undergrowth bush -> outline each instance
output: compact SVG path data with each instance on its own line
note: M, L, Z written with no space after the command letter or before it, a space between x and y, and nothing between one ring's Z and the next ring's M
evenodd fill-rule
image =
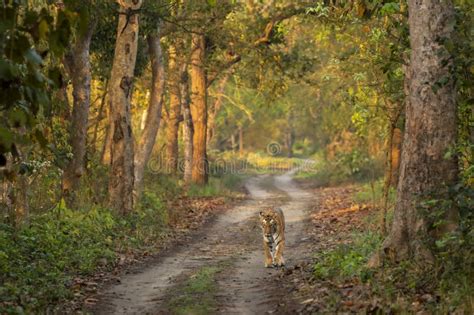
M411 302L418 296L426 294L430 300L424 306L428 312L437 314L460 313L471 314L474 310L474 281L474 218L474 189L461 183L450 188L450 197L445 199L426 199L422 205L431 215L431 223L433 231L444 222L446 210L454 208L458 209L460 214L458 228L454 231L427 241L431 244L434 257L434 265L405 261L394 263L386 260L383 268L375 269L369 269L367 265L368 259L380 248L383 238L378 232L377 217L372 215L367 217L364 224L365 232L359 232L352 237L353 241L348 244L341 244L332 249L316 254L313 275L320 279L330 279L336 281L344 281L355 278L363 282L370 281L372 293L389 301L393 308L409 311ZM355 196L363 200L367 198L366 193L362 189L363 194Z
M332 161L324 158L320 158L314 168L308 170L305 168L300 171L296 174L296 178L311 181L317 186L328 186L341 184L347 182L363 182L371 180L375 180L383 175L383 165L381 161L373 159L355 149L353 152L347 153L338 153Z
M117 216L109 210L96 207L86 211L72 211L61 205L48 213L31 217L30 225L25 225L17 230L6 224L0 225L0 313L34 313L45 310L65 299L71 297L70 285L73 277L80 275L86 275L95 271L98 265L112 265L118 252L147 245L151 246L166 228L167 214L163 203L152 193L146 192L136 212L124 218Z
M191 184L188 188L187 192L187 196L192 197L200 197L223 196L231 196L233 192L237 190L242 183L245 177L244 175L232 174L222 174L224 175L215 176L209 178L208 184L204 185L197 185Z
M315 277L324 279L329 278L346 278L359 277L363 279L367 277L369 270L366 266L368 260L373 252L380 246L382 239L381 235L379 233L370 231L366 233L355 233L352 238L353 242L346 244L341 244L333 249L319 253L315 257L316 261L313 268L313 273Z

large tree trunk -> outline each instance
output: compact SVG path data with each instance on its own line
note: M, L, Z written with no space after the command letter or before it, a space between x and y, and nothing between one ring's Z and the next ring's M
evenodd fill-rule
M392 228L389 236L384 243L384 251L392 259L397 260L411 258L425 263L431 261L433 257L425 241L428 234L429 223L426 214L418 208L423 198L431 198L427 194L435 193L437 198L445 198L445 186L454 183L457 175L457 161L452 158L448 159L444 158L446 151L456 142L456 108L452 58L448 50L442 44L449 41L453 32L454 10L451 1L420 0L409 0L409 18L411 51L410 69L408 74L409 82L409 92L406 113L406 124L401 161L397 200ZM445 230L454 229L458 212L454 209L450 209L446 215L447 223Z
M150 98L143 131L138 144L137 152L135 158L135 185L134 194L137 199L140 195L143 184L143 179L145 168L149 160L155 143L161 120L163 97L165 78L165 74L159 34L151 35L147 38L152 71L152 81Z
M168 122L166 131L166 162L165 164L167 173L175 174L177 170L178 160L178 134L181 111L181 102L180 87L179 85L181 78L180 70L177 61L176 44L170 43L168 51L169 58L168 61L168 82L169 100L170 104Z
M111 166L109 182L109 204L111 208L120 213L125 214L131 212L133 208L134 168L134 147L131 123L131 113L130 104L136 59L139 26L138 11L142 5L142 0L119 0L120 10L114 58L110 80L110 119L112 123L112 134L110 154L111 162ZM130 14L122 14L127 11Z
M190 106L189 84L188 79L186 66L184 66L182 73L182 79L180 83L180 89L182 106L183 120L183 132L184 154L184 168L183 170L184 174L183 178L186 184L190 184L192 177L192 169L193 147L193 136L194 132Z
M206 184L208 179L208 164L206 152L207 120L207 93L205 67L205 40L204 35L195 33L192 35L190 76L191 82L191 109L194 129L193 142L192 180L192 182L199 184Z
M79 34L76 42L70 53L65 59L70 77L72 81L73 93L73 106L69 136L69 142L71 146L73 156L64 171L62 183L62 189L64 198L68 207L75 208L75 191L79 186L81 178L85 171L85 164L86 148L88 119L90 103L91 69L89 49L91 40L95 27L95 21L92 21L85 32L83 34Z

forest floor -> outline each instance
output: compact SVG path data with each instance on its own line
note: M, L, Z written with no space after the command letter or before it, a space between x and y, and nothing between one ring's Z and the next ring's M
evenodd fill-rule
M368 290L362 285L351 283L342 285L315 280L312 275L313 257L315 253L349 241L352 229L362 222L370 212L368 208L354 204L351 199L355 189L351 186L332 188L303 188L292 179L293 171L282 175L262 175L248 179L245 185L250 198L233 207L221 212L197 230L186 235L179 244L162 252L158 257L129 268L118 278L104 286L93 299L95 304L87 309L95 314L281 314L350 311L354 312L376 310L377 301L371 300L369 296L360 299ZM286 221L286 244L285 257L287 265L283 268L264 268L261 230L258 224L258 213L261 207L278 206L284 210Z

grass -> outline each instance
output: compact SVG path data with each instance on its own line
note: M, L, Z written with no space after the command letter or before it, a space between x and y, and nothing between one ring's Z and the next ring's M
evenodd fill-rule
M367 262L371 255L380 245L382 241L381 235L375 232L370 231L363 233L354 233L352 237L353 241L349 244L339 244L336 248L316 254L315 259L316 261L313 268L313 272L316 277L320 279L333 278L343 279L357 277L365 280L369 271L366 266Z
M313 269L313 274L317 279L329 281L337 285L350 281L354 283L370 283L370 290L366 293L378 299L396 313L412 313L420 310L416 305L420 305L420 299L426 298L420 307L428 313L435 314L472 314L474 310L474 255L472 249L474 245L474 217L472 213L474 192L470 187L454 186L453 196L448 200L429 200L431 213L442 212L443 207L456 207L460 213L460 217L458 229L430 243L432 252L435 256L434 265L430 265L409 261L401 261L394 263L387 260L382 268L369 269L366 265L373 253L380 248L383 238L378 232L377 215L369 215L364 221L363 227L351 237L350 243L337 245L333 248L316 254ZM373 186L364 185L354 198L361 202L377 199L381 196L380 190L381 183ZM329 304L337 305L338 301L334 302L328 301ZM394 193L390 196L393 202ZM337 294L331 295L337 298Z
M219 266L206 266L201 268L195 273L189 279L176 295L174 295L169 304L172 314L195 315L203 315L210 314L216 307L214 296L217 290L216 282L215 278L217 273L221 270Z
M222 174L224 175L210 177L207 185L197 185L191 184L186 192L187 196L192 197L205 197L220 196L231 197L236 193L243 184L243 182L246 177L245 175L235 174Z
M383 198L384 180L382 177L381 179L367 183L363 184L360 190L354 194L354 201L361 203L371 203L374 205L381 205L382 200ZM394 204L396 196L396 190L394 187L390 187L389 191L388 200L388 204Z
M0 313L7 314L36 313L54 309L54 306L72 297L71 280L78 275L88 275L94 273L99 265L113 266L117 253L133 249L153 247L167 229L168 217L163 203L152 193L146 192L142 201L135 212L125 217L118 216L106 209L96 208L85 211L72 211L61 205L46 214L33 216L29 225L24 225L18 231L7 225L0 225Z
M330 160L320 156L322 154L316 154L313 159L318 162L312 168L303 168L295 174L295 178L307 182L311 182L316 187L323 187L340 185L340 184L353 182L362 183L374 180L383 175L383 166L379 160L363 156L357 151L341 154Z

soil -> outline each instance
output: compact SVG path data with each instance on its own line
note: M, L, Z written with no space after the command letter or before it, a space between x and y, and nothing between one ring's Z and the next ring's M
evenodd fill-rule
M306 211L315 197L306 191L299 189L292 179L292 172L278 176L263 175L249 179L245 185L250 195L249 199L217 216L213 222L204 229L188 236L186 242L148 263L130 270L114 283L107 286L97 296L97 304L90 310L95 314L165 314L169 312L167 303L170 298L170 293L179 288L195 271L204 266L210 266L225 262L225 270L219 273L217 279L216 313L229 314L257 314L276 311L281 301L277 283L273 281L281 272L280 268L264 268L261 231L258 225L258 212L262 207L278 206L283 209L286 221L286 249L284 254L286 261L286 268L292 268L307 254L301 245L309 239L304 236L304 226L309 217Z
M262 175L248 179L245 186L250 195L248 199L227 210L219 212L213 219L193 233L185 236L185 240L151 260L130 269L115 282L103 287L94 298L96 304L88 310L95 314L175 314L171 300L186 287L186 283L203 267L221 266L214 279L215 291L206 293L213 302L212 314L304 314L340 312L358 312L371 309L373 304L368 296L363 296L369 303L361 304L354 301L359 294L345 294L349 292L368 292L367 288L337 287L330 283L315 282L312 277L313 253L350 241L350 231L372 211L365 206L355 205L352 200L355 187L321 188L315 189L303 188L292 179L294 171L279 175ZM262 207L280 206L285 214L286 226L286 248L284 254L287 265L283 268L265 268L262 244L261 230L258 224L258 213ZM327 297L335 294L339 295L339 305L326 306Z

